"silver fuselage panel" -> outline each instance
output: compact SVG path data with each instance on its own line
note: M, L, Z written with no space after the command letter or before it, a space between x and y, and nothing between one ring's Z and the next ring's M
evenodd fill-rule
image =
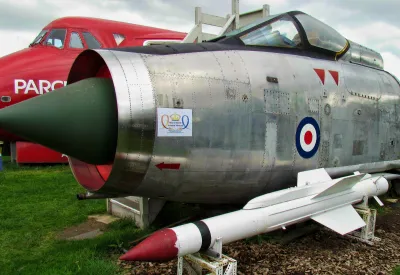
M134 195L197 203L243 203L259 195L296 185L297 172L322 167L335 167L394 160L399 159L400 134L399 129L400 104L399 100L400 86L393 77L384 71L342 61L331 61L303 56L256 51L221 51L166 55L147 55L120 51L98 50L109 68L115 85L119 112L118 148L113 170L107 183L130 189ZM157 108L175 108L191 109L193 113L192 137L160 137L157 133ZM304 158L296 148L296 132L301 121L307 117L315 118L320 130L320 140L317 152L312 157ZM162 163L180 163L179 170L160 169L155 165Z

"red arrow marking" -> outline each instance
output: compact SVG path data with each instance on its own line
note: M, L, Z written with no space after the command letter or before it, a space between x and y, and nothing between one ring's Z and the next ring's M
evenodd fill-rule
M180 169L180 165L181 164L177 163L166 164L163 162L158 164L155 166L161 170L166 169L174 170L178 170Z
M339 84L339 73L337 71L333 71L329 70L330 73L334 80L337 85Z
M315 73L316 72L322 83L324 86L325 80L325 70L323 69L314 69Z

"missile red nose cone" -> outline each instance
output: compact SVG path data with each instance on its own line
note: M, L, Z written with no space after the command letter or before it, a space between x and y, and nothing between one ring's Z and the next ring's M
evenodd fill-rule
M171 229L164 229L156 232L139 244L120 257L120 260L129 261L135 261L158 262L168 261L177 257L178 253L178 248L175 246L177 239L176 233Z

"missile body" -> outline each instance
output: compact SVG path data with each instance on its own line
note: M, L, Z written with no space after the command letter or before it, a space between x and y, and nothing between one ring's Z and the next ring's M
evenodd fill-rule
M310 185L291 188L275 192L253 199L241 210L172 228L159 231L155 233L121 257L122 260L135 261L168 261L178 256L182 256L204 250L213 246L217 238L222 238L222 243L224 244L282 228L289 225L312 219L343 235L364 226L364 222L352 206L367 197L382 195L389 189L388 181L383 177L361 174L332 180L322 183L315 183Z

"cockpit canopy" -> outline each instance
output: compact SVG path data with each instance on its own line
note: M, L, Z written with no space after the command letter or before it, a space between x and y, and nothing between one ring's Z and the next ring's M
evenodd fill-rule
M329 26L314 18L306 14L298 14L294 16L300 23L304 30L306 34L307 39L310 45L323 49L334 52L339 54L345 51L348 45L347 40L335 30Z
M339 33L331 27L307 14L297 11L291 12L268 16L227 34L220 38L214 39L216 41L225 38L234 38L238 39L247 46L270 47L299 49L314 52L321 53L336 59L341 57L346 53L346 60L357 63L383 69L383 60L380 54L372 50L364 51L366 58L360 57L358 53L358 58L353 59L352 48L358 52L357 48L355 43L351 43Z
M236 36L246 45L257 46L288 47L286 48L303 48L307 46L313 46L331 52L335 54L339 54L347 49L348 45L347 40L334 29L320 21L306 14L299 12L292 12L282 14L274 15L261 19L239 29L226 34L227 37Z

